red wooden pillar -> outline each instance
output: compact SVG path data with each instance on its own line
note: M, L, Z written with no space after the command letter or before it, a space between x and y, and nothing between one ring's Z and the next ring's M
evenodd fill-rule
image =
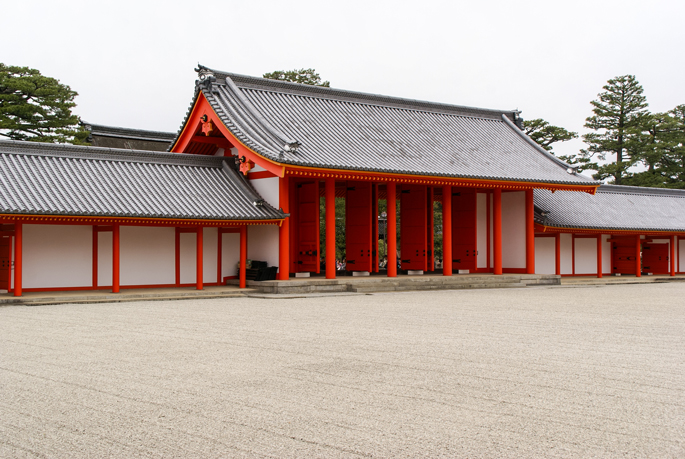
M636 257L635 255L636 263L636 275L637 277L641 277L641 242L640 235L636 235Z
M247 226L244 225L240 227L240 257L239 280L239 288L246 288L246 273L247 251Z
M93 225L92 228L92 287L95 288L98 286L98 234L99 236L97 226Z
M203 290L203 227L199 227L197 230L196 241L196 290Z
M534 224L534 194L532 189L530 189L525 192L526 201L525 206L526 232L526 274L535 274L535 247Z
M597 275L598 279L603 277L602 270L603 272L602 247L602 236L600 233L597 237Z
M502 191L500 187L493 190L493 247L494 263L493 273L496 275L502 275L502 214L501 195Z
M112 293L119 293L120 289L120 225L115 223L113 226L112 245L113 254L112 287Z
M15 236L14 241L15 245L14 250L14 296L22 296L22 261L23 259L22 254L23 232L23 223L19 222L15 222Z
M453 264L452 243L452 188L449 184L442 187L442 215L443 237L443 276L451 276Z
M486 195L486 258L487 258L486 262L487 272L490 272L491 266L491 230L491 194L489 191Z
M557 275L561 275L560 260L561 253L560 240L560 233L556 233L555 236L555 274Z
M180 287L180 232L180 228L176 227L175 230L175 283L176 287Z
M387 267L387 277L397 277L397 254L396 219L396 182L387 182L387 239L386 243L388 260Z
M279 230L279 263L278 280L288 280L290 273L290 265L289 248L290 236L289 232L290 222L290 217L283 220ZM282 211L287 214L289 211L290 206L289 199L289 178L285 176L279 179L279 203Z
M675 276L675 262L676 258L675 257L676 253L675 249L676 237L675 235L672 235L670 239L670 276Z
M336 279L336 258L335 203L335 180L332 178L327 178L325 182L325 209L326 215L325 217L326 255L325 261L326 265L326 279Z

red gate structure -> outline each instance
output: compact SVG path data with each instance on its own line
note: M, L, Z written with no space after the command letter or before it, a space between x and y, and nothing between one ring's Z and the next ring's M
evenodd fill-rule
M476 272L476 193L474 189L456 188L452 193L452 261L454 270L469 270L472 272Z
M612 248L612 274L636 274L636 241L635 237L618 237L614 236L611 238Z
M400 206L401 211L400 226L401 242L400 240L401 269L406 270L427 270L427 227L426 223L427 219L427 195L425 186L417 185L407 185L402 187L400 194Z
M320 264L319 245L320 241L319 228L319 183L314 181L312 182L297 183L297 238L296 242L297 246L296 253L297 261L296 272L320 272Z
M642 249L642 273L665 274L669 274L669 244L644 243Z
M372 225L372 186L371 182L353 181L348 181L345 201L346 205L346 271L372 271L372 238L373 234Z

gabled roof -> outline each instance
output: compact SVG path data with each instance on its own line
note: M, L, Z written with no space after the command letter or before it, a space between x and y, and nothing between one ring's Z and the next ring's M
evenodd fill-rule
M545 217L538 215L539 223L550 227L587 229L685 232L685 190L607 185L601 185L595 195L562 191L552 192L538 189L534 191L535 206L545 213Z
M542 149L515 126L516 111L490 110L389 97L252 77L216 71L201 67L195 100L202 93L223 123L240 142L258 154L279 163L328 169L358 170L415 175L559 184L593 187L600 183L574 173L573 168Z
M0 214L132 217L173 219L237 220L269 220L285 218L284 214L267 204L235 169L235 165L230 158L210 157L168 153L13 141L0 141Z
M127 139L147 141L162 142L169 144L176 139L176 134L172 132L166 132L127 128L101 125L82 121L81 125L93 135L99 136L120 138Z

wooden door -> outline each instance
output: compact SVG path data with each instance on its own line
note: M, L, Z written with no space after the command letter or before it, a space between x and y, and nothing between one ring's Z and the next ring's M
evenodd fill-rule
M346 195L346 271L372 271L372 217L372 186L370 182L348 181Z
M11 252L10 237L0 237L0 290L10 290L11 265Z
M453 241L452 254L453 270L469 270L474 273L476 269L476 192L472 189L455 189L452 194L452 231Z
M296 272L314 272L318 273L320 270L320 258L319 249L320 245L319 224L319 191L318 182L297 183L297 194L298 198L297 205L297 261Z
M636 274L636 241L635 237L617 238L619 237L612 236L612 274Z
M401 269L406 270L427 270L427 211L426 206L427 202L426 187L421 185L404 185L400 192L400 232L401 236L400 245L400 251Z
M663 244L644 243L642 249L642 272L646 273L661 274L669 274L669 244Z

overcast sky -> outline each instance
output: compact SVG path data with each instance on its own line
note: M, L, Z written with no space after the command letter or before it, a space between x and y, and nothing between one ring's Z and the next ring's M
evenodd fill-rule
M644 87L651 111L665 111L685 102L684 1L520 1L380 1L312 2L292 0L268 1L94 1L3 1L0 61L8 65L29 66L68 85L79 93L75 113L91 123L176 132L192 99L197 62L212 68L255 76L274 70L313 67L336 88L485 108L521 110L525 119L542 117L552 123L582 133L585 118L591 114L590 102L610 77L633 73ZM558 154L576 153L583 145L580 139L555 148Z

